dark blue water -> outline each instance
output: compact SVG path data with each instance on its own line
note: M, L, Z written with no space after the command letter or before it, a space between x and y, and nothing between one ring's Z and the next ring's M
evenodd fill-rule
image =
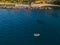
M14 10L10 9L0 9L0 45L60 45L60 10L54 10L56 9L52 10L25 10L27 9L16 10L12 9ZM36 32L37 32L41 34L41 36L39 37L35 37L32 35Z

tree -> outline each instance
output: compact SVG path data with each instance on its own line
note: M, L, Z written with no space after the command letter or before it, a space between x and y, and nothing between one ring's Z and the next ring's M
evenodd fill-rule
M52 3L55 4L60 5L60 0L57 0Z

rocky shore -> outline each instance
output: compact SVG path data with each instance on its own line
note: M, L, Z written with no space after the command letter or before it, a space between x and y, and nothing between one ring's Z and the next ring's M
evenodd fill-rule
M49 6L55 6L60 7L60 5L47 4L30 4L32 5L25 4L21 4L9 3L0 3L0 8L4 8L11 9L19 9L23 8L30 9L38 9L36 8L43 9L53 9Z

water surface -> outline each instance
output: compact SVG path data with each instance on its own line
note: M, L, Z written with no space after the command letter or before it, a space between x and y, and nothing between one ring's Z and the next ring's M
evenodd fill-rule
M23 9L19 10L9 9L0 9L0 45L60 45L60 10L54 10L56 9L52 10L29 10ZM36 32L40 33L41 36L36 38L32 35Z

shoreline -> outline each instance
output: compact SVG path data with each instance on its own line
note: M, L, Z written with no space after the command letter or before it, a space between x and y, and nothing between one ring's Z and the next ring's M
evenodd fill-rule
M0 3L0 8L13 9L20 9L22 8L33 9L31 8L35 9L33 8L45 9L43 8L47 9L53 9L49 6L55 7L55 6L60 8L60 5L50 4L33 4L29 5L27 4L23 4L11 3ZM48 7L49 8L47 8L47 7Z

